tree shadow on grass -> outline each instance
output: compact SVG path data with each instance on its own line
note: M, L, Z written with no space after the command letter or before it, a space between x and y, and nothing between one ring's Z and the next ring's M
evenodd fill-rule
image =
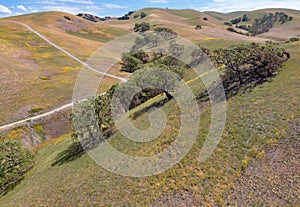
M68 162L76 160L78 158L79 158L85 154L85 151L80 142L74 142L65 150L61 152L56 156L55 161L50 165L53 166L59 166Z
M83 156L86 152L94 149L100 145L98 144L100 144L105 141L115 133L117 131L112 130L108 130L103 136L97 137L93 137L83 140L72 143L68 148L61 152L56 156L55 161L50 165L53 166L59 166L66 163L73 161Z

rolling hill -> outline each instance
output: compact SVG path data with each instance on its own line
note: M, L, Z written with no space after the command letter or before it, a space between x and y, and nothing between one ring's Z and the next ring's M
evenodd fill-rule
M0 206L6 207L25 206L248 206L297 206L299 202L299 179L300 165L296 149L299 145L300 101L299 91L300 83L300 42L287 42L291 37L300 37L300 12L295 10L279 9L266 9L254 11L241 11L224 14L216 12L201 12L189 9L181 10L147 8L134 12L128 20L110 19L95 23L71 14L59 12L47 12L0 19L0 62L2 75L0 79L0 125L45 112L68 103L72 100L74 84L82 66L79 62L18 23L24 23L47 39L70 53L82 61L86 61L102 46L109 41L132 32L136 23L149 22L152 28L163 27L171 29L181 36L201 46L211 49L226 47L236 44L247 44L251 42L262 44L267 41L284 48L291 54L291 59L284 63L278 75L266 83L228 99L226 126L220 142L208 161L200 163L197 159L210 127L211 108L209 104L198 104L201 111L201 121L196 143L184 159L172 168L160 174L141 178L124 177L108 171L96 164L86 153L79 151L71 133L73 129L68 121L69 111L65 111L47 119L43 119L32 127L19 127L7 132L10 139L24 140L23 134L34 139L30 133L41 125L43 134L51 138L35 143L31 150L36 153L35 165L15 188L0 198ZM180 124L180 110L174 99L161 106L168 119L167 124L162 133L156 140L148 143L140 143L127 139L120 133L115 133L107 142L120 151L133 156L152 156L167 148L176 138ZM283 12L293 17L293 21L282 24L276 24L269 32L254 36L248 36L228 31L224 22L247 14L250 18L249 24L267 13ZM149 115L151 111L146 110L131 121L139 129L149 129ZM121 65L115 65L108 73L129 79L131 74L120 71ZM110 77L105 77L105 84L98 92L107 91L112 85L120 81ZM183 75L191 89L202 81L193 82L194 75L187 72ZM141 112L156 100L154 99L139 106L136 110ZM146 18L133 17L143 12L147 14ZM195 29L195 25L201 25L201 29Z

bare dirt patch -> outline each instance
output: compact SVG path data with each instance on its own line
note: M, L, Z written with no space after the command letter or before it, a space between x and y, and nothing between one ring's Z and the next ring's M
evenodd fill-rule
M70 133L73 129L73 127L71 122L69 119L70 115L70 111L66 111L55 115L49 119L42 121L41 124L48 139L52 139L57 138L65 134Z
M241 177L236 183L228 198L228 205L247 206L297 206L300 202L300 156L299 152L300 146L300 119L290 124L287 137L275 145L266 149L266 154L262 159L254 163L248 167Z
M195 198L192 192L186 191L184 192L175 192L171 194L167 195L157 199L152 205L154 207L166 207L164 206L173 207L185 207L200 206L195 204L197 204L197 203Z

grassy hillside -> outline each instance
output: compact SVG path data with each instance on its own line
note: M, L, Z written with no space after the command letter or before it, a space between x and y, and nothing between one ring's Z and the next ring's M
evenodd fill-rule
M274 41L284 41L288 39L293 37L300 36L299 28L300 28L299 22L300 18L300 13L298 10L274 8L275 9L264 9L252 11L245 11L228 13L206 12L208 14L216 18L221 21L226 22L236 18L241 17L245 14L251 19L247 22L242 22L239 24L244 25L242 24L250 25L257 19L261 18L265 15L267 15L271 13L275 14L277 12L283 12L289 16L294 17L293 21L288 22L284 24L278 24L280 23L275 24L273 28L268 32L264 34L258 35L258 37L266 38L270 39ZM285 31L290 31L288 32L283 32Z
M91 22L82 19L73 15L59 12L48 12L14 17L2 19L0 19L1 33L0 49L1 53L0 61L2 68L0 99L1 104L0 109L0 125L7 123L34 115L29 112L33 110L41 113L70 102L72 97L73 88L79 71L81 70L82 65L49 44L35 34L15 22L24 22L56 44L60 46L83 61L87 60L104 43L117 37L128 33L127 31L106 26L100 26ZM114 83L119 81L106 77L101 91L105 91ZM122 74L114 69L112 73ZM65 19L67 15L71 20Z
M148 15L143 19L131 17L130 20L123 21L112 19L104 22L94 23L73 15L60 12L47 12L0 19L1 31L1 46L2 54L0 61L4 68L1 85L3 89L1 97L0 123L6 123L28 116L31 109L41 108L41 112L58 106L70 101L73 86L81 65L74 61L21 26L10 21L24 22L58 45L62 47L84 61L88 59L95 51L105 43L115 38L132 32L135 24L144 21L149 22L153 28L158 26L170 28L182 36L194 42L204 46L215 47L224 46L240 42L265 42L269 40L275 41L279 40L283 41L299 35L300 12L295 10L277 9L260 10L251 12L236 12L225 14L213 12L201 12L193 10L177 10L150 8L135 12L136 15L144 12ZM253 20L267 13L282 11L294 17L294 20L283 25L278 25L269 32L255 37L249 37L227 31L227 26L222 24L224 19L228 20L246 13ZM123 76L115 67L111 72ZM112 84L115 80L107 79L107 87ZM196 30L195 25L201 25L202 29ZM18 96L19 100L15 101ZM282 32L288 30L290 32Z
M62 137L46 147L38 151L36 166L27 174L25 179L22 183L0 200L0 206L73 206L77 205L86 206L156 206L171 205L172 201L182 206L197 206L201 204L212 205L226 205L227 197L231 189L240 188L243 184L235 183L243 174L248 165L264 156L266 146L271 147L289 134L289 123L300 116L299 100L299 83L300 73L298 69L300 54L299 43L292 43L285 45L293 58L283 66L281 73L270 82L256 88L252 92L234 97L228 101L226 128L221 141L213 155L205 162L200 164L196 159L208 129L209 124L210 110L208 106L203 108L201 116L201 126L196 144L185 158L173 168L159 175L143 178L134 178L118 176L107 171L98 166L86 155L71 156L69 148L72 143L71 137ZM162 108L168 115L168 126L157 140L146 144L138 144L123 138L119 133L109 141L112 146L125 153L137 156L156 154L167 147L176 136L176 129L179 124L179 111L177 105L172 101ZM299 198L288 198L297 194L293 192L287 195L283 194L283 198L277 197L284 205L296 206ZM144 114L135 121L136 127L147 128L147 122L141 121L147 119L148 114ZM249 193L252 201L250 205L254 205L262 201L255 194ZM51 164L59 160L61 165L50 166ZM277 205L270 200L268 205ZM284 184L289 180L282 180ZM275 190L271 188L267 191ZM286 199L291 203L286 203Z
M28 206L191 206L262 205L262 202L274 207L279 203L284 206L296 206L299 202L297 185L299 181L299 160L292 158L299 144L299 138L300 96L299 92L300 82L300 46L299 42L280 43L281 47L286 47L292 58L285 64L277 77L245 94L239 94L230 99L227 104L227 122L221 141L212 156L205 163L199 163L197 159L201 148L209 130L211 111L209 104L201 104L201 121L196 143L184 159L172 168L158 175L144 178L123 177L112 173L98 166L88 155L74 149L78 148L70 134L48 141L37 147L36 164L25 176L24 180L12 191L0 198L0 206L7 207ZM145 21L151 23L152 28L158 26L172 29L182 36L202 46L212 49L240 43L286 40L291 36L298 36L300 17L299 11L281 9L261 10L247 13L251 19L260 17L269 12L282 11L294 17L294 21L282 25L278 25L269 32L255 37L249 37L227 31L223 22L244 14L246 12L235 12L227 14L212 12L203 13L192 10L169 10L152 8L137 11L136 14L144 12L148 15L143 19L131 17L129 21L109 20L96 24L66 13L56 12L43 13L0 19L0 50L2 55L0 60L2 76L0 78L0 124L32 115L33 112L41 113L71 100L73 87L81 66L73 60L21 26L8 20L24 22L84 61L107 41L131 32L135 24ZM119 151L134 156L150 156L165 150L176 138L180 124L180 109L172 99L161 108L166 112L168 120L163 133L155 140L149 143L138 143L128 140L119 133L110 138L108 142ZM52 120L45 120L43 124L52 125L46 129L55 137L60 128L68 125L55 116ZM136 127L146 130L149 126L149 112L145 112L133 120ZM279 156L279 161L285 164L276 164L277 172L270 172L273 166L267 163L274 154ZM158 100L152 99L132 111L133 115ZM107 90L116 80L107 78L102 91ZM200 80L188 82L192 89L197 89ZM259 196L256 192L270 193L273 199ZM127 75L120 72L116 65L111 72L122 76ZM286 150L285 140L292 138L291 146ZM12 134L18 139L20 129L16 129ZM185 78L189 80L194 74L184 73ZM287 157L281 156L273 150L286 153ZM198 30L194 28L196 24L201 24L202 29ZM253 170L260 179L250 174ZM274 181L270 183L265 178ZM287 167L293 170L286 171Z

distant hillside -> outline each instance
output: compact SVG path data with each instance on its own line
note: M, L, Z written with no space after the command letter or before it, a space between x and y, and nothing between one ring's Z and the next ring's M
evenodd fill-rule
M83 61L85 61L106 42L123 35L128 34L128 31L104 25L99 25L74 15L60 12L46 12L42 13L32 14L0 19L1 35L1 53L0 62L2 66L1 86L0 97L0 125L7 123L29 117L30 116L44 112L70 102L72 98L72 91L78 74L82 66L60 51L55 48L23 26L14 22L20 22L25 23L43 35L56 44L60 46ZM110 87L116 80L107 78L107 87ZM103 88L102 92L108 88Z
M288 9L273 8L275 9L264 9L253 11L241 11L228 13L208 12L204 12L206 13L220 20L220 21L229 22L232 20L240 18L246 14L250 21L237 23L238 25L244 27L245 25L249 26L254 24L256 20L260 21L267 15L273 14L274 18L277 14L283 13L289 17L287 18L292 17L292 20L284 22L280 21L281 16L274 20L272 24L266 23L270 26L260 28L255 26L253 34L257 34L262 33L259 37L269 38L275 41L283 41L288 39L294 37L300 36L300 30L299 32L300 25L299 20L300 22L300 11L296 10ZM235 30L240 31L239 28ZM287 30L289 32L283 32Z
M177 34L203 46L214 47L218 47L240 42L248 42L285 41L290 38L300 36L300 12L295 10L277 9L268 9L246 12L233 12L225 14L214 12L201 12L189 9L179 10L147 8L133 12L129 12L121 19L111 18L106 18L106 21L100 21L102 18L86 14L80 14L81 17L61 12L48 12L24 15L15 17L0 19L0 24L2 27L2 38L6 40L1 42L1 48L6 48L0 57L0 61L9 68L19 68L19 71L9 72L5 72L6 76L6 82L2 82L4 88L10 88L15 91L19 88L28 92L22 92L24 98L18 102L11 103L10 100L13 101L16 94L8 92L5 96L10 98L3 100L3 105L9 106L7 112L0 112L0 124L13 120L28 116L28 111L32 109L39 108L43 109L39 113L67 102L72 96L71 90L81 65L74 62L25 28L10 21L16 21L25 23L80 59L85 61L100 47L105 43L117 37L133 32L134 25L137 23L146 22L150 24L151 29L158 27L165 27L174 30ZM246 14L249 18L249 24L253 23L254 19L262 17L271 12L283 12L288 15L293 17L293 21L290 21L284 24L276 24L266 33L251 37L227 31L228 26L224 25L224 21L228 21ZM16 75L20 76L26 70L21 68L29 68L33 71L16 82L12 83ZM33 82L37 84L34 88L35 93L42 93L39 97L34 96L28 84ZM53 101L53 96L59 97ZM142 13L146 15L141 18ZM42 92L38 91L43 88ZM113 73L120 73L116 71Z

